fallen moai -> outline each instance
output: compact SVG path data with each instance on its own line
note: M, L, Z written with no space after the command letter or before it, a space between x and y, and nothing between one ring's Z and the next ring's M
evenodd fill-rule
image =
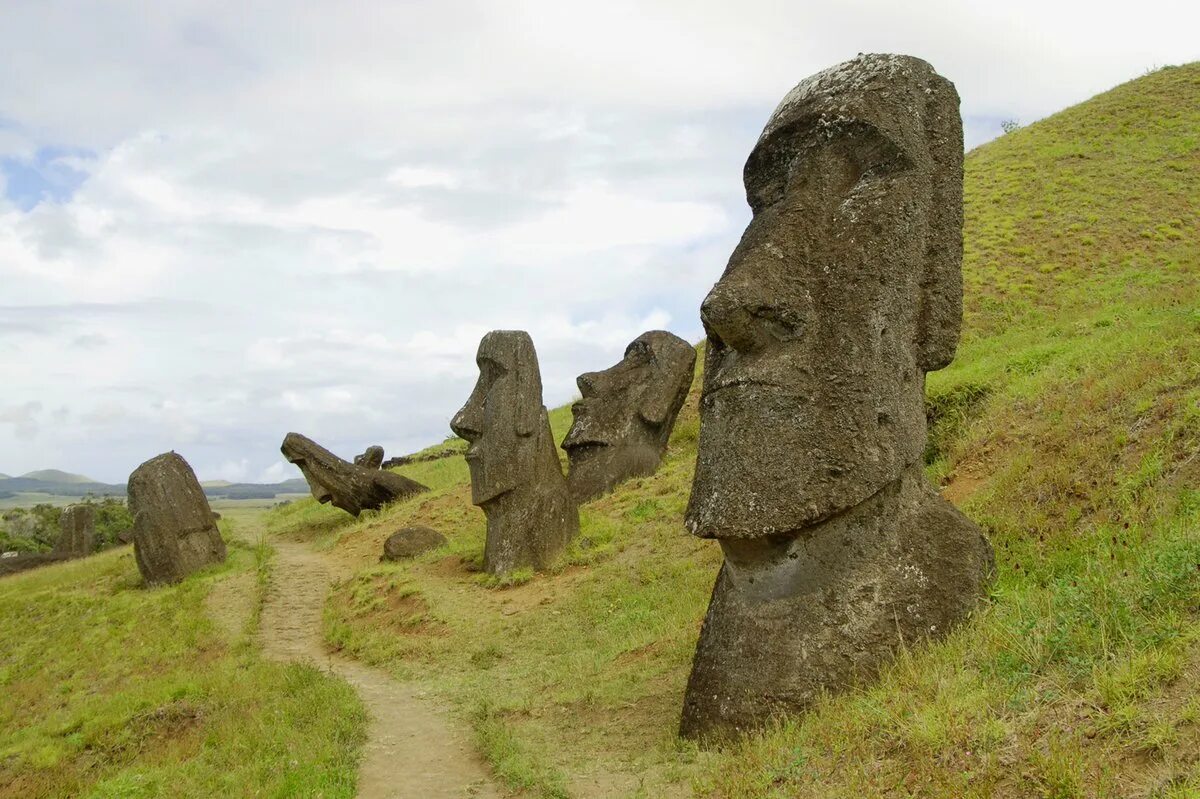
M60 534L53 551L58 554L71 558L85 557L93 553L95 545L95 508L89 504L74 504L64 509L60 518Z
M470 443L465 455L471 475L472 502L483 509L487 519L484 567L489 574L502 575L528 566L540 570L549 567L579 530L578 510L571 498L559 461L542 398L540 371L532 340L524 331L493 331L483 336L476 359L481 373L469 400L451 421L452 430Z
M773 715L805 710L821 695L870 679L901 645L943 635L975 608L993 566L992 549L978 527L941 497L924 479L922 458L927 436L924 403L925 374L950 364L958 341L962 307L962 135L956 90L924 61L906 56L866 55L817 74L792 89L772 115L745 166L745 186L753 217L722 276L701 305L707 340L698 460L685 523L694 535L719 540L724 556L693 662L679 730L686 737L722 738L761 726Z
M364 510L378 509L388 503L426 491L427 487L413 480L380 468L365 468L343 460L305 436L293 432L286 435L280 450L287 460L300 468L310 488L313 497L323 504L329 503L357 517Z
M375 444L367 448L363 453L354 457L353 464L368 469L377 469L381 468L384 458L384 448Z
M204 492L192 469L183 457L173 451L151 458L133 471L128 482L128 507L133 519L133 533L135 557L140 572L147 584L173 583L210 564L224 562L226 549Z
M562 445L569 458L568 484L576 502L584 502L609 492L619 483L632 477L652 475L659 466L680 409L686 398L694 377L696 350L684 340L666 331L650 331L636 338L627 348L621 361L607 370L582 374L576 381L582 397L572 407L573 423Z

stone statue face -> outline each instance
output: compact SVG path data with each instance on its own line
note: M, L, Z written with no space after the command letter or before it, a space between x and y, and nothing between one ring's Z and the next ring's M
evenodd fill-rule
M477 356L480 376L468 401L452 420L451 429L470 443L466 456L472 479L472 503L483 506L527 481L534 464L537 426L542 417L540 374L532 341L526 332L519 331L492 331L482 339Z
M633 439L643 439L648 446L666 445L664 433L668 435L681 401L691 383L695 357L693 348L680 338L664 331L651 331L641 335L628 346L622 360L605 371L583 373L576 379L582 398L572 406L574 422L562 445L567 450L590 446L616 446Z
M874 75L851 85L831 69L797 86L777 109L745 166L745 185L754 216L721 277L702 304L701 314L708 335L697 470L686 520L693 533L708 537L747 538L790 533L860 503L886 486L922 454L926 435L923 405L925 372L945 365L953 355L961 309L961 141L954 87L916 59L889 57L873 63ZM871 91L874 79L890 91Z

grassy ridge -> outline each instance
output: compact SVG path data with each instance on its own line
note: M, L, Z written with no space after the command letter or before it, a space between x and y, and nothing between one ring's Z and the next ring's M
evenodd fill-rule
M290 796L352 797L365 720L361 706L348 685L307 666L284 666L262 662L246 639L229 643L214 628L203 602L215 583L257 569L262 573L266 551L234 542L227 563L171 587L143 589L128 547L0 581L0 798L37 797Z
M965 330L955 364L929 378L929 476L989 530L1000 567L990 600L970 623L941 645L909 651L868 690L824 701L815 712L721 752L701 753L674 739L684 683L719 556L716 546L685 536L682 525L698 427L694 393L682 414L661 472L584 507L581 537L558 571L500 591L475 574L483 540L483 516L469 504L466 466L457 458L403 468L434 491L354 523L304 501L273 519L279 531L322 538L339 556L369 564L385 536L403 523L431 524L451 538L448 547L409 565L371 566L334 592L325 629L331 644L403 675L427 680L474 720L481 745L505 780L535 795L859 797L866 796L1012 797L1200 796L1200 707L1190 688L1200 676L1200 410L1200 293L1196 286L1200 257L1200 64L1156 72L973 151L966 161ZM553 412L559 438L570 419L566 408Z

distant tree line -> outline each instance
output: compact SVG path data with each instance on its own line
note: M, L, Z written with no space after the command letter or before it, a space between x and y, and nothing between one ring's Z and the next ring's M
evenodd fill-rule
M60 533L60 519L64 508L44 503L39 503L30 508L16 508L4 511L0 516L0 552L16 551L21 553L44 552L52 549ZM95 507L96 548L101 550L119 543L120 534L131 529L133 525L132 518L123 499L114 497L87 497L79 502Z

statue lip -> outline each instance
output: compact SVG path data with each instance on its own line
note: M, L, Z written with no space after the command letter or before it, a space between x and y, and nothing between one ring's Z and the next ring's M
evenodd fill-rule
M482 454L477 446L470 446L463 455L467 461L481 460Z
M788 388L778 383L735 375L727 378L719 378L715 385L705 388L702 394L702 400L707 400L719 392L738 389L745 390L751 387L762 387L787 392Z

